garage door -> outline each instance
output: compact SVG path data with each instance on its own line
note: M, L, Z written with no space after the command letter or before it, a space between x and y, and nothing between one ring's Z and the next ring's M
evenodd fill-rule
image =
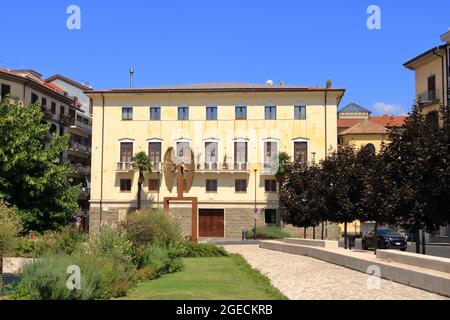
M199 209L199 237L224 237L224 209Z

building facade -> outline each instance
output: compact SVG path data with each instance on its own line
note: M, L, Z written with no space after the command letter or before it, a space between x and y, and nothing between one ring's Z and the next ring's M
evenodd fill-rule
M153 164L151 173L146 175L142 193L143 207L161 208L165 197L176 197L176 187L170 192L166 185L161 163L167 149L172 146L178 154L188 146L194 151L195 173L192 189L184 196L198 198L197 229L198 237L240 238L243 229L252 229L255 217L258 225L279 224L277 187L274 176L278 152L285 152L291 156L292 160L308 162L323 159L329 150L337 148L337 107L344 93L343 89L308 87L266 84L212 83L208 84L138 89L124 89L87 92L93 103L93 137L92 182L90 216L90 231L97 232L102 224L114 223L123 219L137 207L137 184L138 174L132 170L131 157L141 151L146 152ZM179 202L170 207L181 220L186 235L192 235L191 207L189 203Z
M2 98L7 97L11 103L19 103L25 106L35 103L39 103L44 116L43 121L51 126L51 132L62 136L63 135L70 134L69 148L62 153L60 161L65 163L69 162L73 167L73 171L69 175L72 180L74 185L81 185L82 187L79 197L80 212L74 213L83 219L83 225L87 226L88 221L87 216L89 206L90 184L90 165L92 120L90 116L84 113L80 108L80 104L77 98L71 95L60 87L52 83L42 79L42 75L33 70L16 70L0 69L0 93Z
M405 67L415 72L415 88L416 102L421 105L426 116L430 120L436 125L440 124L439 111L442 106L448 108L450 105L450 30L439 38L446 44L438 46L427 51L412 59L404 64ZM450 225L441 227L439 231L427 235L426 240L430 242L450 242Z

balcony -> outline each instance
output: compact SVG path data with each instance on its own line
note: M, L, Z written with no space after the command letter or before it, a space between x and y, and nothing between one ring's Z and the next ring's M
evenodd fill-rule
M50 110L49 110L43 106L41 106L41 111L43 114L43 119L47 120L51 120L53 119L53 115Z
M149 168L153 174L154 173L161 172L162 170L162 163L151 163Z
M440 92L439 90L428 90L426 91L421 93L417 95L417 102L420 104L427 104L436 103L440 101L441 101L441 97Z
M224 173L229 172L227 173L244 172L249 172L248 165L249 164L245 162L243 163L233 163L235 164L227 163L197 163L197 167L196 170L201 173Z
M78 111L76 113L76 117L75 117L70 125L70 129L76 133L85 133L91 134L92 132L92 118Z
M275 175L278 171L278 163L270 162L264 162L262 165L262 169L261 174L266 175Z
M133 170L131 162L118 162L117 164L116 171L119 172L129 172Z
M90 175L90 173L91 171L89 166L86 166L79 164L72 165L76 174L77 173L83 175Z
M71 141L69 145L69 151L78 152L89 155L91 152L91 147L89 146L83 145L79 143Z

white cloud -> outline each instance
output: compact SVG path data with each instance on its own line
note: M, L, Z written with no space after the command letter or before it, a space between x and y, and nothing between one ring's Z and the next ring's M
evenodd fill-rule
M399 104L390 104L381 102L377 102L372 106L372 110L377 114L383 115L387 114L388 115L404 115L405 113L404 108Z

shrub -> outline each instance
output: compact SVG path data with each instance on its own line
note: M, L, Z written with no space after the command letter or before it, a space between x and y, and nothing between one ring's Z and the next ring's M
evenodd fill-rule
M0 256L4 250L8 250L14 243L18 234L22 230L21 221L19 215L16 209L8 207L2 202L0 202Z
M228 256L228 254L224 248L216 246L217 245L202 243L193 243L189 242L187 243L186 244L185 251L183 255L185 257L213 257Z
M138 266L142 271L139 272L140 276L148 274L149 278L146 279L153 279L161 276L168 273L173 273L179 271L183 268L182 260L179 256L171 254L170 248L166 247L159 243L154 243L140 248Z
M284 231L279 228L275 227L257 227L256 232L257 239L280 239L292 237L289 233ZM248 232L248 238L250 239L254 238L254 231L252 230Z
M136 247L143 246L156 240L161 241L164 245L173 244L180 244L184 242L184 237L178 220L171 214L163 210L146 209L133 213L128 219L125 228L129 238Z

